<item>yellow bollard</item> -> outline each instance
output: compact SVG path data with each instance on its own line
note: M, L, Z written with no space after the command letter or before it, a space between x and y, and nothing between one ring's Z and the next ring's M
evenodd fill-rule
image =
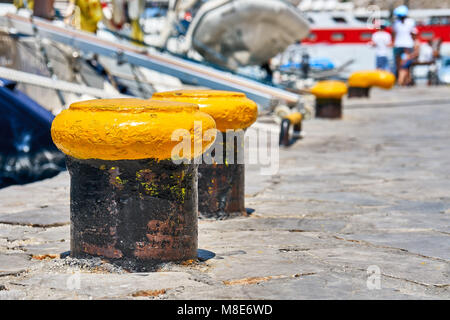
M296 139L300 138L303 116L300 112L294 112L284 117L281 123L279 145L290 146L292 143L289 133L289 130L292 125L293 129L293 134L291 138Z
M242 93L225 91L209 90L180 90L165 92L155 93L152 98L158 100L196 103L200 106L200 110L212 116L216 122L217 130L222 133L213 148L217 154L213 155L212 164L199 164L199 214L203 217L220 219L235 216L247 216L245 207L244 172L243 152L244 142L244 130L257 120L257 105Z
M197 168L195 164L177 164L172 161L172 152L179 142L172 139L174 130L184 129L191 133L190 140L193 153L182 155L190 159L200 156L213 142L200 140L204 131L215 128L214 120L207 114L199 111L198 105L176 102L163 102L135 99L106 99L102 100L92 100L75 103L55 117L51 131L55 145L67 155L67 165L71 178L71 257L101 256L135 270L146 270L160 262L194 259L197 255ZM194 121L202 122L202 132L195 132ZM201 148L195 148L195 144L199 144Z
M396 79L394 74L390 72L381 70L376 70L372 76L373 77L372 84L374 86L376 86L385 89L390 89L394 86L395 82Z
M374 86L381 87L379 88L389 89L393 87L395 83L395 76L390 72L382 70L371 70L367 71L359 71L352 73L348 80L349 89L348 96L351 97L369 97L370 88Z
M316 117L327 118L340 118L342 115L342 98L347 92L347 88L346 84L340 81L330 80L321 81L311 88L310 91L316 98L316 109L315 113Z

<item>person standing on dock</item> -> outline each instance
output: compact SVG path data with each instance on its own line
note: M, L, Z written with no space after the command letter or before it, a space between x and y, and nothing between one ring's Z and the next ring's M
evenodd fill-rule
M392 29L394 40L394 51L395 73L397 77L399 71L402 58L405 54L409 54L413 50L414 44L412 33L415 28L415 22L412 18L407 18L408 12L408 8L404 5L397 7L394 11L394 15L397 16Z
M413 66L416 64L420 53L421 43L418 37L418 32L417 28L413 28L413 30L411 33L413 41L413 48L409 51L402 54L399 66L398 77L398 84L402 86L414 85L414 79L412 73Z
M386 30L386 25L383 21L380 25L380 30L376 31L372 36L371 41L371 45L375 48L376 62L375 60L376 69L385 70L389 70L389 62L388 58L389 50L388 48L392 45L392 38L390 34Z

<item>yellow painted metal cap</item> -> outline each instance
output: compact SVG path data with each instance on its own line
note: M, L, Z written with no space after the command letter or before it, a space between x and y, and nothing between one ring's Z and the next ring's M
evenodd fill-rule
M396 79L394 74L390 72L382 70L376 70L373 82L373 85L376 86L386 89L389 89L393 87Z
M324 81L320 81L314 86L309 91L318 98L326 98L339 99L347 93L347 87L345 83L340 81L330 80L326 80Z
M177 128L187 130L191 137L191 158L201 155L214 141L203 141L202 137L204 132L215 127L214 119L206 113L199 111L199 107L195 104L137 99L97 99L74 103L66 110L57 115L52 124L51 133L55 145L66 154L79 159L130 160L151 158L161 160L170 159L173 148L180 143L178 140L172 141L172 135ZM201 137L199 130L194 130L195 121L201 122ZM194 149L194 144L203 147Z
M303 118L303 115L299 112L295 112L283 117L286 119L291 120L289 121L293 124L300 124Z
M374 86L380 87L386 89L392 88L395 83L395 75L390 72L382 70L367 70L365 71L359 71L352 73L348 80L349 86L354 87L366 88Z
M247 128L256 121L258 112L256 103L246 97L244 93L227 91L213 90L177 90L164 92L154 93L152 99L158 100L194 103L199 105L201 111L207 113L213 117L216 122L216 126L219 131L224 132L228 129L234 130Z

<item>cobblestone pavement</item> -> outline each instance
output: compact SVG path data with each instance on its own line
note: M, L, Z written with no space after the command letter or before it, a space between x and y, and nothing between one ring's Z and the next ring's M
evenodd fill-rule
M69 251L69 179L67 171L51 179L23 186L14 186L0 190L0 299L96 299L109 298L132 299L320 299L419 299L450 298L449 264L450 256L450 106L448 87L428 91L424 89L398 89L388 92L373 90L371 99L346 101L343 120L311 120L304 123L305 137L290 147L280 149L280 171L274 175L261 175L258 166L248 166L246 180L247 187L246 206L255 210L250 217L220 221L200 220L199 228L200 261L182 265L167 264L154 273L129 273L98 259L78 261L59 254ZM433 100L426 97L432 91Z

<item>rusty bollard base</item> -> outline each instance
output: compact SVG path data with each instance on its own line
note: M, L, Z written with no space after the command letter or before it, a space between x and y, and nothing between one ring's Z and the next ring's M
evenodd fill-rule
M223 141L216 141L214 145L204 153L207 155L218 150L222 150L222 158L224 163L200 164L198 170L199 217L206 218L223 219L240 216L247 216L245 205L245 166L241 157L243 156L244 131L240 130L227 135L226 133L222 134ZM233 151L227 152L227 147L233 145ZM217 158L212 153L212 159ZM213 148L219 144L220 148Z
M359 97L369 97L370 93L370 87L349 87L348 93L348 97L350 98Z
M197 173L195 164L182 164L176 165L170 160L159 161L154 159L106 161L102 160L82 160L67 156L67 166L71 176L71 256L78 258L97 256L109 258L115 262L130 265L138 269L161 262L195 259L197 255Z
M245 205L245 166L242 158L238 159L243 153L243 142L244 130L257 120L257 105L246 97L243 93L213 90L178 90L166 92L155 93L152 98L158 100L187 102L199 104L201 111L205 112L212 116L216 122L217 130L221 132L222 139L215 142L211 149L216 151L214 147L220 144L220 148L223 152L221 158L225 161L220 161L213 155L213 161L210 165L203 163L199 165L198 173L199 201L199 217L203 218L224 219L239 216L247 216ZM225 133L229 130L233 130L234 135ZM230 148L234 147L232 152L226 153Z
M316 103L315 116L321 118L341 118L342 116L342 104L341 99L321 98L317 98Z
M172 161L171 151L178 142L171 140L172 131L182 129L193 132L196 121L202 121L203 131L216 128L212 117L199 111L198 105L131 99L107 99L81 102L73 104L57 116L52 125L52 136L55 143L67 156L67 165L71 178L71 256L77 258L98 256L128 267L132 270L152 270L157 263L195 259L197 255L197 166L195 162L176 164ZM200 156L213 142L202 141L200 149L189 155L193 158ZM195 134L191 145L198 143Z
M319 82L309 91L316 96L316 107L315 116L322 118L342 118L342 98L347 92L347 88L346 84L340 81L328 80Z

